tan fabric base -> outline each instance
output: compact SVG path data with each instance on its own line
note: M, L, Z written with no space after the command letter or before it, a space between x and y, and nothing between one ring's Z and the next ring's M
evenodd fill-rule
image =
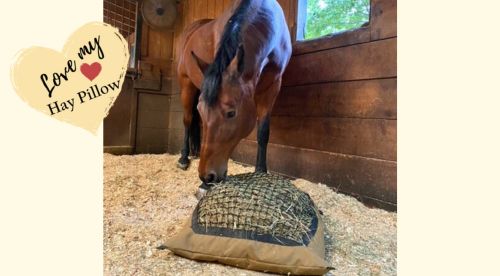
M271 272L284 274L315 275L321 275L325 273L329 270L327 263L324 260L325 253L324 240L324 225L318 213L318 227L315 235L308 246L285 246L249 240L201 234L197 234L192 231L190 218L184 229L174 237L166 242L166 246L176 254L190 259L206 261L212 261L247 269L267 272Z

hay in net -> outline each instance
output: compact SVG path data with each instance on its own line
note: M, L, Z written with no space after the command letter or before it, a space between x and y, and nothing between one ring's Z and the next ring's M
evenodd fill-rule
M195 232L200 233L242 238L292 246L307 245L315 233L318 221L314 204L307 194L299 190L288 180L280 176L262 173L248 173L231 176L223 183L215 186L208 191L206 195L202 198L194 212L192 225Z

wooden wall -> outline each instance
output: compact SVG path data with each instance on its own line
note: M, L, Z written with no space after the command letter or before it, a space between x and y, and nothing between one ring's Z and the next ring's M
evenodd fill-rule
M175 30L167 31L153 29L144 23L142 27L140 46L140 56L138 64L137 75L133 80L131 76L126 76L125 85L119 97L104 122L104 151L121 154L142 153L166 153L168 148L170 104L173 93L173 55ZM129 113L124 112L125 107L130 109ZM129 139L124 139L125 135Z

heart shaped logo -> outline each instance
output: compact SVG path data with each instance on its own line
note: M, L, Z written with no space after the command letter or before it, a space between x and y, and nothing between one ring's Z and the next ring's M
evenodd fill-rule
M101 63L95 62L90 65L86 63L82 64L80 68L80 70L85 77L92 81L94 78L98 76L102 68L100 64Z
M101 22L93 22L82 26L69 37L61 52L41 47L32 47L21 51L11 69L11 77L13 85L18 95L30 106L54 118L83 128L95 134L121 90L126 73L129 57L128 44L115 27Z

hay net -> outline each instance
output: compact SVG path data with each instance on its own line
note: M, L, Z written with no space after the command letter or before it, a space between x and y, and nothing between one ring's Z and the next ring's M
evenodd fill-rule
M307 246L316 232L318 221L316 209L309 195L297 189L289 180L277 175L261 173L247 173L228 177L226 181L211 188L198 204L193 214L192 227L195 233L254 240L289 246Z

